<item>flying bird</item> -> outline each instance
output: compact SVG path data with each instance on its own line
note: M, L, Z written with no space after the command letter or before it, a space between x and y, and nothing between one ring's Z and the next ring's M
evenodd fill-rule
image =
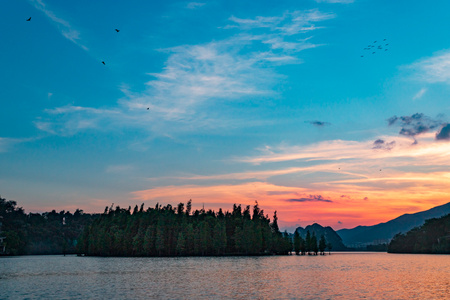
M104 61L101 62L103 63L101 64L106 65Z
M27 20L26 18L26 21L31 21L31 17L30 16Z
M120 30L119 29L115 29L116 32L118 33Z
M146 109L149 110L149 107Z

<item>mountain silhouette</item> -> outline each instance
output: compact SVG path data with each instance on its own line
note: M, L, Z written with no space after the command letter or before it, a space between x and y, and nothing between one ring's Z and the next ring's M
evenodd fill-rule
M337 233L342 239L345 246L354 248L363 247L367 245L387 243L398 233L404 233L415 227L423 225L427 219L440 217L450 213L450 202L446 203L446 204L432 208L428 210L412 214L405 214L387 222L371 226L358 226L352 229L342 229L337 231Z
M327 243L331 243L332 247L332 250L340 251L345 250L347 249L343 243L341 238L330 226L324 227L319 224L315 223L314 224L306 226L305 228L299 227L296 230L303 239L307 238L306 237L307 232L308 230L312 236L314 232L316 236L318 241L323 234Z

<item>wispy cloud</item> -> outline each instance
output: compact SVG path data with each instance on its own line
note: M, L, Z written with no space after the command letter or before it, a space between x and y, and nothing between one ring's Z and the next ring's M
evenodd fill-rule
M316 28L314 23L334 18L336 16L331 13L323 13L316 9L311 10L287 12L280 16L272 16L268 17L258 16L253 19L243 19L232 16L229 20L237 24L234 26L230 26L227 28L233 28L237 26L244 30L248 30L262 28L268 28L272 31L277 32L280 34L289 35L294 35L304 31L309 31L313 28L316 29Z
M297 52L319 46L310 42L310 37L287 40L279 36L293 36L302 31L304 26L310 28L314 23L334 17L334 15L313 10L288 12L278 17L258 17L254 19L240 19L233 17L229 19L240 26L241 31L225 39L196 45L186 45L158 50L169 55L161 72L147 74L153 78L147 82L144 90L138 93L122 88L125 95L114 108L96 108L69 106L46 110L47 116L35 122L36 127L53 134L69 135L81 130L96 129L107 130L124 126L141 128L147 131L166 135L175 132L203 129L232 128L244 124L251 125L256 116L249 116L241 121L235 115L222 110L218 113L217 106L240 102L251 101L257 97L275 95L273 88L282 77L272 68L279 65L300 63ZM263 32L255 35L244 28L262 28ZM62 20L56 19L64 28L71 29L70 25ZM48 11L40 0L35 0L43 10ZM248 47L257 42L259 47ZM263 51L259 45L267 45Z
M16 145L22 143L32 141L37 139L35 138L8 138L0 137L0 153L9 151Z
M63 36L71 41L83 49L87 51L89 49L84 45L83 45L80 37L80 33L78 30L74 29L72 25L67 21L60 17L58 17L54 11L50 10L43 0L29 0L29 2L33 4L35 8L44 13L56 26L60 31Z
M280 49L287 53L297 52L308 49L314 48L323 45L308 42L312 37L301 38L297 35L304 34L324 27L317 27L315 23L335 18L335 15L331 13L324 13L314 8L313 10L286 12L281 16L275 16L267 17L259 16L253 19L243 19L233 16L228 19L236 24L229 25L224 28L237 28L249 32L247 38L254 40L259 40L264 44L268 44L272 50ZM270 31L262 34L260 32L261 29L266 29ZM257 30L257 33L251 33Z
M427 91L427 89L426 88L422 88L421 90L414 95L413 100L416 100L422 98L423 96Z
M191 2L189 3L185 6L189 9L197 9L204 6L205 5L207 4L205 3L195 2Z
M46 109L47 116L44 118L40 118L33 123L39 129L48 133L57 135L68 136L72 135L82 130L93 129L100 130L108 130L111 125L111 120L115 119L119 122L127 122L127 116L117 109L102 109L86 107L75 106L67 105L69 106L59 107L52 109Z
M239 46L228 41L213 42L202 45L184 46L161 50L170 55L162 72L148 74L154 78L146 83L146 89L140 93L134 93L124 88L125 97L119 100L117 107L110 109L73 106L67 106L45 110L48 117L34 122L38 128L54 134L70 135L80 130L93 128L112 129L118 126L136 127L151 131L165 134L174 131L182 131L205 128L219 128L239 125L239 120L231 124L226 120L223 110L220 114L208 109L219 103L224 102L246 101L251 97L274 94L270 89L278 75L268 69L262 68L258 65L267 57L241 55L237 54Z
M434 141L434 133L423 134L421 143L416 145L412 145L410 139L406 137L401 137L387 136L381 137L377 143L370 141L355 141L337 140L325 141L308 145L300 146L288 146L284 145L268 147L263 154L250 157L235 158L238 161L254 164L273 163L291 161L296 161L313 162L318 161L322 164L326 164L333 163L333 167L340 163L356 165L360 162L374 160L396 159L395 164L408 164L399 158L415 159L414 165L424 165L444 162L445 153L450 150L450 143L438 143ZM382 144L381 149L391 148L391 151L380 151L376 146ZM386 140L391 140L386 147ZM395 148L391 147L395 144Z
M450 50L446 50L437 53L433 56L428 58L423 59L410 65L409 68L415 70L417 79L432 83L442 82L445 83L450 84Z
M196 175L167 178L160 178L161 182L182 183L181 187L166 187L163 191L177 189L180 196L183 189L196 192L191 194L200 198L207 197L207 191L216 198L231 201L238 199L246 199L250 201L254 196L272 203L285 202L293 198L290 202L329 202L345 204L353 203L358 206L361 202L370 203L396 200L390 204L396 205L419 202L423 204L430 200L436 203L448 196L448 184L450 177L450 164L447 157L450 150L450 143L441 143L435 142L433 133L428 133L419 144L412 145L407 137L384 136L375 142L337 141L329 141L303 146L285 146L271 147L264 155L244 158L239 161L259 164L258 171L248 171L216 175ZM150 199L160 198L162 193L155 194L161 187L149 191ZM254 191L258 188L262 189L252 197L250 191ZM197 185L185 185L187 179ZM234 190L233 195L227 194L228 189ZM285 167L288 160L291 167ZM156 184L157 180L152 180L152 184ZM229 182L238 183L231 186ZM346 191L344 196L341 191Z
M317 127L322 127L330 125L332 125L328 122L327 122L315 120L316 121L305 121L305 122Z
M325 198L321 195L309 195L308 197L298 198L287 199L286 201L291 202L326 202L331 203L334 201L327 199L323 199Z

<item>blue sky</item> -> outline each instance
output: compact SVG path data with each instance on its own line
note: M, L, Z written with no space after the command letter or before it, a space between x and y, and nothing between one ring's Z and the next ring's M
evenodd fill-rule
M192 200L199 207L230 209L233 203L252 205L256 199L268 213L278 210L281 223L285 228L317 222L339 228L385 221L406 212L415 212L448 202L450 160L446 158L449 148L449 117L450 51L448 2L348 0L260 1L130 1L124 2L31 0L27 1L3 1L0 22L1 108L0 113L0 191L2 196L16 201L28 211L44 211L49 209L99 211L113 203L125 206L144 203L148 206Z

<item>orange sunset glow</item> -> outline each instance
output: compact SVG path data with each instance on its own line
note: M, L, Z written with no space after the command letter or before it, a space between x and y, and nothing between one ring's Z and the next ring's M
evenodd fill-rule
M338 141L324 142L304 147L297 146L267 147L262 155L234 159L249 163L249 168L256 166L265 168L255 171L205 176L196 175L168 178L173 181L189 181L193 184L160 186L150 189L133 192L133 199L150 204L158 202L174 204L192 199L196 207L203 206L216 210L221 207L226 210L231 208L233 204L252 205L257 201L264 210L270 215L276 210L283 226L305 225L315 222L338 229L354 227L358 225L371 225L392 219L406 212L411 213L421 211L444 203L445 199L450 199L450 171L450 161L447 155L450 151L450 143L433 143L431 134L423 137L419 143L413 144L410 138L384 137L385 140L394 141L396 146L391 149L374 149L373 142ZM289 162L290 167L278 168L274 163ZM152 183L162 178L149 178ZM235 180L234 184L224 183L230 180ZM282 184L288 177L289 185Z

